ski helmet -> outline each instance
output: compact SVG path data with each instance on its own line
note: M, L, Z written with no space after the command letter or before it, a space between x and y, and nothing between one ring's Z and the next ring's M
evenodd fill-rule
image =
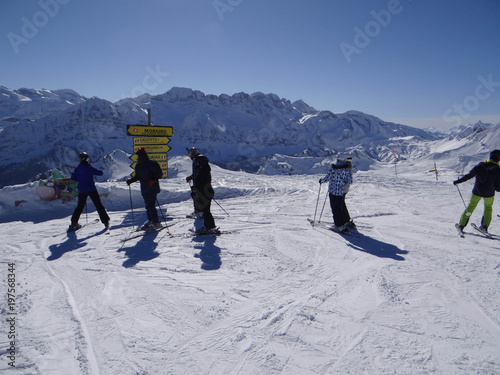
M499 160L500 162L500 150L497 149L497 150L492 151L490 154L490 160L498 162Z
M195 147L190 147L192 148L187 148L188 156L192 159L196 157L196 156L200 154L199 153L198 149Z
M79 155L79 161L82 162L88 162L89 158L89 155L85 152L81 152Z

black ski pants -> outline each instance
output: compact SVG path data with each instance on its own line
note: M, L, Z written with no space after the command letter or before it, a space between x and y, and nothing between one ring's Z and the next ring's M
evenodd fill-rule
M329 193L331 208L335 225L341 227L351 221L350 216L347 208L345 202L345 195L339 196L334 195Z
M144 200L145 206L147 213L147 217L150 222L155 223L159 223L159 219L157 209L156 210L157 194L151 189L148 190L144 191L143 190L142 195Z
M192 191L192 196L195 203L195 208L197 208L203 212L204 225L207 229L211 229L216 227L214 219L211 213L211 204L212 198L207 196L202 193L198 189L194 188Z
M86 205L87 197L90 197L96 208L100 218L101 222L106 225L110 219L104 207L101 202L101 201L98 193L96 189L95 191L88 193L78 193L78 203L75 209L71 219L72 224L77 224L85 206Z

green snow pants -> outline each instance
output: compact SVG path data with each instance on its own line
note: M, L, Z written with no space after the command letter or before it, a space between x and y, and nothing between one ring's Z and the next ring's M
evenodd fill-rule
M482 220L481 224L487 228L491 222L492 218L493 207L494 197L483 198L476 195L472 194L470 201L466 209L463 213L460 220L459 225L465 227L468 223L470 217L476 208L480 200L483 199L484 201L484 211Z

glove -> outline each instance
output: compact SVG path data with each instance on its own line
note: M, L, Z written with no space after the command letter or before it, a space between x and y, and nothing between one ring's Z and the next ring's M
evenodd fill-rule
M459 180L457 180L452 183L455 185L459 184Z
M323 183L321 178L320 180L319 178L319 183L322 184Z
M129 185L133 182L132 179L127 179L129 180L126 180L127 185Z
M186 182L188 182L192 180L192 176L188 176L187 178L186 176Z

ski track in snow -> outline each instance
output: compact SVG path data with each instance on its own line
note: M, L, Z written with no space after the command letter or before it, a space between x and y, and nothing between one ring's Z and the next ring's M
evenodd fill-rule
M119 202L102 200L111 215L112 230L106 235L99 224L90 224L74 234L62 234L69 223L69 217L37 222L21 221L0 224L0 239L2 243L2 275L7 274L7 263L16 263L17 354L15 368L9 368L5 357L0 364L0 371L15 374L337 374L500 374L499 242L467 233L465 238L458 238L454 225L464 208L449 177L441 176L442 181L401 170L395 179L392 167L357 173L346 203L359 228L360 236L343 236L307 223L313 216L318 196L318 176L262 176L216 169L214 176L216 199L229 213L228 217L214 202L212 208L221 229L238 231L224 236L170 237L166 230L121 243L132 231L127 189L119 193L123 209L118 209ZM200 223L183 217L193 209L188 194L181 195L183 176L162 182L162 198L166 199L171 233L184 233ZM145 217L139 198L135 197L134 225ZM332 223L330 209L327 201L320 220ZM2 324L0 334L2 348L7 347L7 328ZM318 218L326 195L323 191L318 202ZM490 231L500 233L497 218ZM471 218L479 222L482 207ZM0 291L5 297L7 285L3 282ZM95 212L89 212L89 222L97 217Z

